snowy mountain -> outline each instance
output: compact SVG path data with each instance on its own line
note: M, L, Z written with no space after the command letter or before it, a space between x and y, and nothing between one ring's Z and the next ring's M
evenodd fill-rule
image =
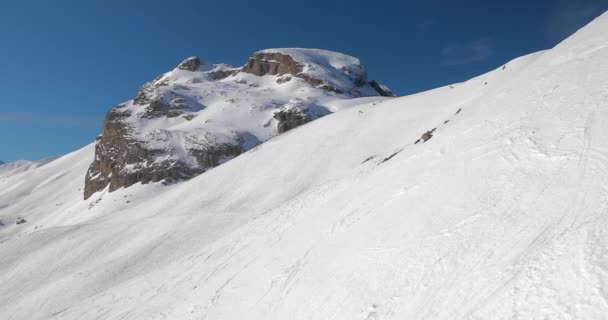
M394 96L390 90L376 81L368 81L365 69L357 58L334 52L316 49L287 48L263 50L253 54L244 67L237 68L224 64L208 65L196 57L188 58L171 71L144 85L134 99L112 108L104 121L102 134L96 147L96 155L87 175L84 192L85 199L108 186L110 191L140 183L163 181L167 183L188 179L239 155L274 136L348 106L341 102L355 98L372 96Z
M608 14L603 15L554 48L522 57L468 81L406 97L371 101L346 99L336 102L334 113L269 140L235 158L182 183L165 185L159 183L137 184L110 192L107 188L83 201L82 180L95 156L95 143L40 167L0 179L0 314L6 319L605 319L608 311L608 199ZM250 75L238 72L245 81L276 81L277 77ZM341 91L340 83L354 73L346 72L325 84ZM128 102L124 109L143 113L136 105ZM330 90L326 94L333 98L340 94ZM17 216L27 221L17 225Z
M12 162L8 163L0 162L0 179L14 175L23 172L35 169L48 163L56 159L56 157L52 157L54 158L49 158L36 161L22 160Z

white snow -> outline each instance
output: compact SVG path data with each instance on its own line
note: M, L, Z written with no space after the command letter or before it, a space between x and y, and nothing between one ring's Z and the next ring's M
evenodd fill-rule
M0 161L0 179L2 179L16 174L22 172L34 169L44 165L56 159L55 157L51 158L48 158L36 161L22 160L6 163Z
M213 80L212 73L220 71L238 71L238 69L225 64L206 65L194 72L176 68L152 81L154 89L152 96L161 98L166 104L173 105L181 101L190 108L185 114L196 117L188 121L181 116L171 118L165 117L150 119L139 115L148 105L137 105L130 101L126 102L123 111L131 111L131 116L126 121L134 127L134 138L147 142L149 148L168 151L172 160L196 167L196 159L188 153L187 148L201 149L196 145L212 142L238 144L239 140L249 138L251 142L244 147L258 144L271 138L277 134L276 122L273 118L275 112L283 106L287 108L296 100L305 109L311 109L311 113L320 116L359 104L358 100L353 98L372 96L378 101L388 99L380 96L369 84L357 88L352 81L366 71L357 59L343 54L319 49L269 49L260 52L275 52L279 50L292 56L295 60L304 65L305 73L345 91L340 94L316 88L302 79L295 77L284 83L276 83L279 77L268 75L261 77L246 73L241 73L218 80ZM195 145L186 141L196 141Z
M342 53L319 49L295 48L276 48L274 49L267 49L259 51L261 53L274 53L276 52L291 56L295 60L303 65L303 73L317 79L324 80L334 88L345 89L352 87L353 80L355 80L365 73L365 70L359 59Z
M0 179L0 221L9 221L19 215L29 222L0 226L0 313L3 319L603 319L608 315L608 32L608 14L603 15L555 48L523 57L466 82L402 98L362 102L279 136L190 181L166 187L159 184L138 185L111 193L103 192L86 201L81 200L84 174L94 155L92 145L38 168ZM424 143L413 144L421 134L436 127L433 138Z

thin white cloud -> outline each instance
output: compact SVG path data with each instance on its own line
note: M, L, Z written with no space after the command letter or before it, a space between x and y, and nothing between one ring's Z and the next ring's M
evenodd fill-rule
M423 32L421 33L427 32L431 30L436 26L436 22L432 20L426 20L419 22L414 25L415 29L419 32Z
M494 43L491 39L485 38L479 39L459 44L450 44L445 46L441 51L441 64L446 65L464 65L484 61L493 55L495 51L494 47Z
M601 1L592 0L588 1L561 1L557 3L554 9L549 15L544 24L544 32L548 39L555 41L560 41L566 38L572 34L605 11L608 7L608 3Z
M98 119L94 119L75 117L58 114L37 112L0 112L0 123L10 124L35 125L61 126L68 127L95 127L100 126L100 122Z

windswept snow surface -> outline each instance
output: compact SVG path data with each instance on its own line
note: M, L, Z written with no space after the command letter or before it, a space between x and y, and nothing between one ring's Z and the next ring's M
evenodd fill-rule
M608 313L608 28L607 13L555 48L518 59L470 81L411 96L355 106L286 133L190 181L168 187L154 184L97 194L88 201L80 200L79 188L93 151L91 146L0 183L0 219L18 214L29 220L26 224L0 226L0 313L3 319L604 319ZM421 134L436 128L428 142L414 144Z
M21 160L8 163L3 163L5 162L0 161L0 179L17 174L18 173L23 172L37 168L46 164L52 161L57 158L49 158L40 160L37 161Z

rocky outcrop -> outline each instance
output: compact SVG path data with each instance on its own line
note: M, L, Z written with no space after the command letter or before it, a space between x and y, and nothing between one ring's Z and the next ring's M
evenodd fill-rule
M293 109L287 110L281 110L277 111L274 115L274 119L278 120L277 129L277 133L283 133L307 123L313 120L312 117L301 110Z
M293 99L280 108L274 113L273 118L277 121L277 125L276 129L279 134L288 131L331 113L326 108L314 105L308 105L301 99Z
M429 140L433 137L433 132L434 130L430 131L428 131L422 134L421 138L422 142L425 142Z
M225 64L217 64L202 68L206 64L198 57L191 57L178 64L176 68L143 85L134 98L110 109L104 121L101 135L96 139L95 156L85 177L84 198L88 198L96 192L106 189L112 191L138 183L163 182L171 183L192 178L235 157L277 134L286 132L330 113L329 106L334 101L366 96L389 95L390 90L376 82L368 82L365 70L357 58L339 53L316 49L289 48L264 50L253 54L245 66L238 68ZM276 76L275 82L258 77L267 75Z
M152 148L145 142L135 139L133 128L125 121L131 114L127 111L122 111L125 107L121 105L114 108L108 113L104 122L100 140L96 144L94 161L89 168L85 179L84 198L88 199L91 195L108 187L110 192L125 187L138 183L146 183L163 181L169 183L192 178L218 165L226 159L232 158L243 152L239 145L207 143L201 142L198 148L192 148L188 150L197 163L196 167L178 161L174 161L166 155L172 151Z
M161 77L156 79L143 85L133 100L133 105L145 106L143 112L140 112L140 116L149 119L163 117L176 117L188 112L197 111L202 109L205 107L194 101L193 101L186 96L181 95L171 90L158 90L168 85L163 82Z
M211 80L215 81L227 78L227 77L236 75L241 69L239 68L235 68L229 65L223 64L219 65L207 72L208 76L212 79Z
M325 80L316 78L304 73L304 64L295 60L289 55L279 52L256 52L248 60L246 65L242 68L242 72L253 74L259 76L269 75L282 76L286 74L290 74L294 76L302 79L314 86L324 90L339 93L344 93L344 90L335 87L327 83ZM360 79L354 82L356 84L365 83L365 79Z
M395 95L385 86L376 81L368 82L367 75L362 65L358 64L342 67L337 71L347 77L349 83L346 88L337 85L329 82L325 79L310 74L305 70L308 68L319 68L319 66L314 66L304 62L298 61L288 54L281 52L265 51L261 51L253 54L242 69L241 72L253 74L259 76L270 75L281 76L289 74L302 79L310 84L323 90L342 94L348 91L357 92L357 88L369 85L380 95L394 97ZM277 78L277 83L284 83L290 81L290 77Z
M390 97L394 97L396 96L389 88L382 84L374 80L375 81L370 81L370 83L371 87L375 89L381 96Z
M294 60L291 56L278 52L257 52L248 59L247 64L243 67L242 72L249 73L259 76L268 75L282 75L286 74L299 75L303 70L303 66Z
M193 71L197 71L201 65L204 65L204 62L201 61L200 58L196 57L193 56L186 59L177 66L178 69L182 70Z

